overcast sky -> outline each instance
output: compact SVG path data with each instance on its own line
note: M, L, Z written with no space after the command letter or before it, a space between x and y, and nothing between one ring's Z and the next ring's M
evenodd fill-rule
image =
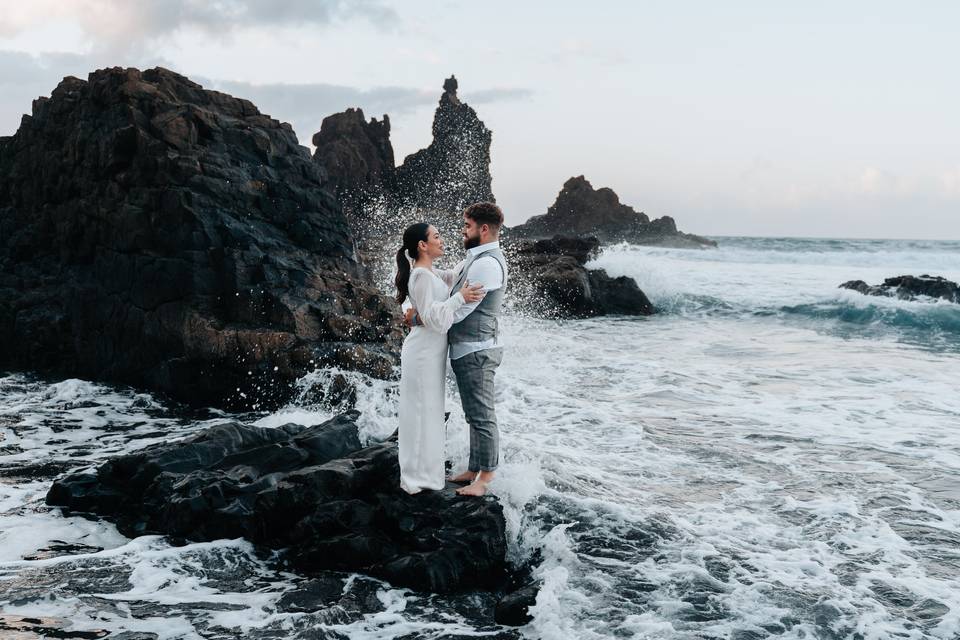
M429 143L432 115L445 77L457 74L462 99L474 106L493 134L493 188L510 224L547 210L567 177L583 174L596 186L611 186L626 203L653 216L672 215L682 230L711 235L765 235L960 239L960 36L960 2L639 2L488 1L182 0L0 0L0 136L14 133L35 96L48 95L64 75L85 76L103 66L167 66L207 86L252 99L266 114L291 123L306 146L325 115L357 105L370 117L390 113L397 160Z

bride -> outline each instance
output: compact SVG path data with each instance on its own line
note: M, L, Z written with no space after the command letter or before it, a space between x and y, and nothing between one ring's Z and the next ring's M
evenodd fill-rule
M444 245L436 228L426 223L415 223L403 232L403 244L396 256L398 272L395 281L398 292L396 300L402 305L408 296L418 315L420 324L412 328L404 342L401 353L401 379L399 389L399 428L398 441L401 488L412 495L426 489L439 490L445 486L444 384L448 349L447 332L453 323L454 312L463 304L479 301L483 296L482 285L471 285L467 282L454 296L448 296L456 272L433 268L433 261L444 254Z

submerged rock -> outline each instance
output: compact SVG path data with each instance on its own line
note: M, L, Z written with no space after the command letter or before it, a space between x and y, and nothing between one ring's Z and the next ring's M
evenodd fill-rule
M207 89L172 71L111 68L92 72L86 80L66 77L48 98L37 99L15 135L0 139L0 330L7 344L0 352L0 366L130 384L162 392L189 402L243 407L276 404L286 399L292 382L317 365L334 365L382 376L390 374L401 338L395 304L379 293L356 256L352 233L320 166L300 144L290 126L260 113L251 102Z
M516 590L506 594L497 603L494 616L497 623L512 626L521 626L531 622L533 618L528 610L536 604L537 596L542 586L539 580L531 582Z
M651 221L645 213L636 211L631 207L621 203L616 193L610 188L595 189L582 175L567 180L552 206L542 215L530 217L526 223L511 228L510 233L518 237L535 238L551 237L557 233L582 237L595 237L604 243L626 242L640 244L687 248L716 247L716 241L691 234L679 232L672 217L666 216Z
M506 247L510 257L511 279L511 294L528 311L549 317L585 317L601 315L652 315L656 309L633 279L625 276L612 278L603 269L587 269L585 264L599 252L600 242L595 238L572 238L556 236L546 240L512 242Z
M919 276L905 275L885 279L882 285L869 285L861 280L847 281L839 287L854 290L866 295L893 297L900 299L913 300L919 297L937 298L956 303L960 303L960 285L944 278L939 276L923 275Z
M502 507L493 496L478 499L457 496L451 488L411 496L400 490L396 443L389 441L362 448L357 435L356 412L348 412L312 428L291 424L276 428L261 428L234 422L213 426L180 442L157 444L103 463L95 472L75 473L56 480L47 494L47 504L108 517L127 535L162 534L197 541L243 537L257 544L283 550L292 567L306 573L334 570L358 571L419 590L442 592L498 586L504 581L506 544Z
M92 640L109 637L110 632L106 630L74 630L70 621L56 618L9 615L0 613L0 631L3 637L11 640L54 639Z

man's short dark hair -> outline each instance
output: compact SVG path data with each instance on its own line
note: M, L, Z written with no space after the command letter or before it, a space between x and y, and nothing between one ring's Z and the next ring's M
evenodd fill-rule
M464 215L472 220L478 225L487 224L492 228L498 230L503 225L504 219L503 213L499 206L491 202L478 202L467 207L464 211Z

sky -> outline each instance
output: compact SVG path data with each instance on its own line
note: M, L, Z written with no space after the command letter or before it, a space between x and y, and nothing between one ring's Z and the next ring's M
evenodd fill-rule
M0 0L0 135L13 135L34 98L48 94L65 75L81 77L104 66L168 67L208 87L251 99L263 112L291 124L306 147L326 114L360 106L368 117L390 114L397 161L429 144L432 117L446 76L457 74L460 98L474 107L492 132L492 187L510 225L546 211L569 176L584 175L596 187L611 187L623 202L654 217L673 215L681 230L707 235L960 239L960 83L956 79L960 48L960 2L821 2L605 1L299 0Z

